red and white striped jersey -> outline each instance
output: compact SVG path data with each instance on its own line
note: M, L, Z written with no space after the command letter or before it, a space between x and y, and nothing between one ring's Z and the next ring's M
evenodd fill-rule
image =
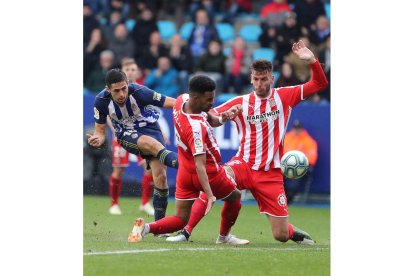
M228 101L222 105L213 109L215 113L219 114L238 104L242 104L242 112L232 120L236 123L239 136L240 144L239 149L236 155L240 157L249 164L252 169L268 171L271 168L276 168L280 167L280 162L283 152L283 141L292 107L296 105L301 99L300 86L296 88L292 87L288 87L276 89L273 88L270 95L265 99L259 98L254 91L246 95L237 97Z
M178 144L178 152L179 168L182 168L186 170L190 173L196 173L194 158L195 155L202 154L206 154L206 173L215 173L219 171L222 163L219 147L213 134L213 130L207 120L208 116L204 111L200 114L188 114L183 111L184 103L188 101L190 95L186 94L182 94L177 98L173 108L173 113L175 132Z
M283 154L283 141L291 112L293 107L297 105L300 101L321 90L328 85L327 80L319 61L310 65L312 72L312 79L305 84L294 86L276 88L272 88L269 96L265 99L259 98L254 91L248 94L231 99L225 103L211 110L210 112L217 115L227 110L232 106L242 104L242 112L237 115L233 120L236 124L239 136L240 145L236 156L243 158L250 166L254 170L262 170L267 171L271 168L279 168L281 158Z

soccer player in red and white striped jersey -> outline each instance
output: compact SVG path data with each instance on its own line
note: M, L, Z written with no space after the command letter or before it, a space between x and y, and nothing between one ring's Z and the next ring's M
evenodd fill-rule
M178 143L178 160L180 164L177 175L175 196L176 200L175 216L167 217L149 224L145 224L143 219L139 218L135 221L134 228L128 239L129 242L139 242L145 234L151 233L155 235L174 232L182 228L189 219L191 208L195 200L199 198L200 192L204 192L206 207L203 211L203 216L208 213L217 198L224 200L219 236L216 243L237 244L249 244L248 240L239 239L230 234L230 230L237 219L241 205L240 201L241 193L233 179L228 176L222 165L220 151L216 140L214 136L212 126L220 126L225 118L229 118L229 113L233 114L233 109L222 113L220 119L207 113L213 105L216 85L212 79L203 75L197 75L190 80L189 87L190 94L179 95L173 108L173 112L175 131Z
M254 89L251 93L231 99L222 105L212 110L212 114L218 114L236 105L241 105L242 111L232 119L236 124L240 141L240 146L236 155L230 162L226 163L226 169L236 180L238 189L249 189L258 203L260 212L267 216L275 239L284 243L290 239L300 244L315 244L307 233L291 225L288 221L288 205L284 190L283 175L280 169L280 161L283 154L283 141L292 108L296 106L299 102L325 88L328 84L325 74L319 62L311 51L305 45L303 40L293 44L292 51L301 59L307 62L312 69L312 79L304 84L295 86L275 88L270 88L274 81L272 62L261 59L254 61L251 67L251 79ZM203 194L195 203L188 224L178 236L168 238L167 241L182 241L187 240L192 230L202 217L202 211L205 207Z

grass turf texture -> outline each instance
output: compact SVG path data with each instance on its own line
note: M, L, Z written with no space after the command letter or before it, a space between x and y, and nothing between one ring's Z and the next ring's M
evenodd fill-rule
M151 234L147 235L141 243L128 243L127 238L136 217L144 217L148 223L154 219L138 211L139 199L121 198L120 202L123 215L117 216L108 214L109 204L109 197L84 196L84 260L83 265L84 275L90 276L99 275L204 275L330 275L330 210L322 208L290 207L290 222L311 234L312 238L316 240L317 244L313 246L298 245L291 241L284 243L277 242L272 237L270 227L265 215L258 213L258 207L254 204L243 205L238 219L231 232L239 237L250 240L250 245L244 246L215 245L215 241L219 232L220 217L222 204L218 201L208 216L204 218L194 230L189 242L181 243L167 243L164 238L155 237ZM172 215L174 211L174 203L170 201L168 206L167 215ZM94 255L103 252L107 255Z

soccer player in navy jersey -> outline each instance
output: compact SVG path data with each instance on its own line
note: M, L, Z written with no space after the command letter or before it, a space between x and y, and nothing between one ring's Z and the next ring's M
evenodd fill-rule
M105 142L106 117L109 116L114 127L118 143L129 152L133 154L140 155L147 160L153 174L155 190L154 191L153 203L155 211L154 218L156 220L164 217L168 202L168 185L166 179L166 166L174 168L178 168L178 158L177 153L170 151L165 148L165 142L158 123L159 114L153 106L168 108L172 108L175 102L174 98L167 97L144 86L137 84L128 84L128 80L126 74L122 71L118 69L112 69L107 72L105 79L106 87L96 96L94 109L95 129L94 134L87 134L89 145L98 148Z

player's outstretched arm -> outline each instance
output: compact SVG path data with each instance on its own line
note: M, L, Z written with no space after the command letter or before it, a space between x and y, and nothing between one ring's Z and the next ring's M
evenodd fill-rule
M88 144L92 146L97 148L101 146L105 141L105 128L106 124L101 124L95 123L95 131L93 135L88 133L87 136L88 140Z
M167 96L164 103L163 107L166 108L173 108L174 105L176 100L177 99L173 98Z
M208 200L205 215L207 215L211 209L216 199L212 192L209 182L205 167L206 161L206 155L204 154L199 154L194 156L194 158L197 174L201 185L205 193Z
M212 127L216 127L220 126L226 122L235 118L242 110L242 109L241 105L237 105L233 106L226 111L222 112L219 116L215 116L215 115L208 112L208 120L210 124Z

